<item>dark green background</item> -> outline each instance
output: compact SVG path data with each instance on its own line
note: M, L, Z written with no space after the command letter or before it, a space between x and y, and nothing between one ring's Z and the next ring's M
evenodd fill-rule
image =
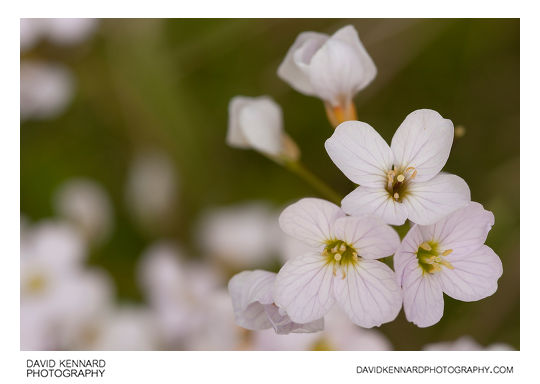
M377 66L378 75L373 83L355 98L359 119L370 123L387 141L407 114L419 108L432 108L467 130L464 137L456 139L445 170L460 175L469 183L473 199L495 213L496 221L487 242L503 260L504 272L496 294L479 302L463 303L445 297L445 315L437 325L423 330L407 322L402 312L396 321L380 327L397 349L417 349L429 342L455 339L466 333L481 343L506 342L519 349L519 20L281 19L259 20L204 19L180 20L103 20L96 35L89 41L72 48L59 48L44 42L21 58L48 59L65 63L74 72L77 83L75 100L61 117L50 121L24 122L21 128L21 212L33 220L51 216L53 191L65 180L83 175L100 181L114 201L116 226L111 241L92 251L90 263L100 265L110 271L116 281L119 300L142 300L135 281L135 263L145 246L153 240L165 237L179 240L196 258L199 252L193 239L195 221L203 208L256 199L272 201L277 207L304 196L314 196L318 194L300 179L254 152L231 149L225 145L228 101L235 95L271 95L284 109L285 128L300 146L304 163L343 195L354 187L330 161L322 145L332 132L320 100L299 94L276 76L276 69L299 32L309 30L332 33L345 24L353 24ZM140 232L125 209L124 190L127 169L135 152L149 147L165 149L176 163L181 181L180 207L172 224L151 234Z

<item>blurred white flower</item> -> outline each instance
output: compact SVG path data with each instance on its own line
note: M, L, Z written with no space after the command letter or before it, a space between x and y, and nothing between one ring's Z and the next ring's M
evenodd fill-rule
M277 334L302 333L308 333L320 331L324 328L324 322L322 318L305 324L299 324L294 322L287 316L286 312L275 305L273 295L274 284L277 274L271 272L260 270L253 271L244 271L233 276L228 284L229 293L231 297L236 323L245 328L251 330L261 330L269 328L273 328Z
M136 156L131 165L129 170L126 188L126 201L131 213L134 214L136 220L146 229L151 229L156 226L160 226L169 221L176 205L179 181L177 177L176 170L172 162L166 153L155 150L142 152Z
M443 342L435 343L428 344L423 347L423 350L430 351L498 351L506 351L515 350L512 346L502 343L495 343L485 347L476 342L472 337L466 335L461 337L454 341Z
M26 350L61 349L72 348L83 333L86 325L93 322L98 315L110 304L112 292L108 279L98 271L85 269L83 263L86 253L83 242L76 231L65 224L54 222L43 222L27 229L21 241L21 305L20 309L21 321L21 349Z
M321 98L325 103L328 116L332 124L336 126L343 121L356 120L356 113L352 100L355 94L364 88L375 78L377 71L374 63L361 42L354 27L350 25L342 28L330 36L321 33L311 32L304 32L299 35L289 50L284 60L278 68L278 76L287 82L295 89L304 94Z
M72 223L75 227L79 229L84 238L89 241L95 243L99 243L107 239L110 234L113 223L112 206L108 196L104 189L96 182L92 180L80 178L69 180L60 186L55 195L54 203L57 214Z
M250 148L260 152L272 158L277 161L296 161L299 157L299 152L298 148L294 142L283 130L283 122L282 111L279 105L271 98L267 96L253 97L236 96L232 98L229 104L229 121L226 141L231 147L246 148Z
M90 350L132 351L155 350L159 348L160 340L156 322L153 313L145 307L127 306L121 306L104 313L101 317L95 324L90 338L84 348Z
M59 45L73 45L81 43L90 37L96 29L98 24L98 20L90 18L22 18L20 21L20 31L21 51L25 51L31 48L41 39L47 39L54 44Z
M283 334L278 334L272 329L252 332L247 336L248 340L244 349L250 350L271 351L299 351L312 350L320 338L320 333L293 333L285 335Z
M21 62L20 75L20 110L21 120L36 119L36 120L53 118L61 114L65 109L73 97L74 89L73 78L68 69L59 64L27 60Z
M236 269L245 269L263 266L272 260L272 256L279 251L281 234L278 224L278 216L267 204L260 202L251 202L209 210L204 213L199 222L197 233L198 242L206 255L215 258Z
M158 325L167 349L177 349L226 350L235 349L241 329L235 325L229 297L225 290L220 287L222 283L215 273L204 264L190 263L182 260L180 251L170 244L164 243L158 243L148 249L143 256L140 266L140 283L151 307L156 313Z

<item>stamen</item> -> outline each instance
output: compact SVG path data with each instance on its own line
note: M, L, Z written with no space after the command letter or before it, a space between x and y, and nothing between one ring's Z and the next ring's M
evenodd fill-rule
M340 252L343 252L347 249L346 248L345 244L342 243L339 249Z
M346 274L343 268L342 269L342 280L346 278Z
M338 247L337 245L333 247L331 251L331 253L337 253L338 251Z
M357 252L353 251L355 252L352 253L353 257L357 258L358 256Z
M405 176L402 174L401 174L397 176L397 181L401 183L402 182L405 180Z
M334 255L334 259L337 261L340 261L342 257L341 254L337 253Z
M333 269L332 267L333 271L332 269L333 276L336 276L336 266L337 265L333 264Z
M398 200L399 198L399 193L395 192L397 193L394 193L393 198L394 196L394 199Z
M423 242L420 246L421 248L427 251L431 251L432 248L431 247L427 242Z
M449 249L445 250L442 254L442 256L446 256L452 253L453 251L452 249Z
M452 270L454 269L453 265L446 260L445 259L441 259L439 262L439 264L441 264L448 268Z
M328 250L325 248L322 253L323 256L328 256Z
M411 180L415 178L417 174L417 170L415 169L413 173L410 177L410 181Z

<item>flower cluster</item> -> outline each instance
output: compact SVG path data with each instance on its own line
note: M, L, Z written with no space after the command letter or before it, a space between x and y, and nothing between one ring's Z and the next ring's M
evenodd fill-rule
M484 243L494 222L493 214L471 199L469 187L461 177L441 171L449 158L454 136L454 124L434 110L422 109L411 112L397 129L389 146L370 124L358 120L352 97L375 78L377 70L353 26L346 26L331 36L313 32L300 33L278 69L278 75L299 92L322 99L330 122L336 129L324 145L330 159L357 187L341 200L340 206L320 198L304 198L285 208L279 218L279 225L287 235L304 243L303 251L289 258L277 274L260 270L240 272L229 281L229 290L237 324L252 331L273 328L277 334L316 332L324 329L324 318L337 305L355 325L369 328L393 321L403 306L406 319L420 327L435 325L442 317L444 308L443 292L459 301L477 301L495 293L503 269L499 257ZM234 147L252 148L293 170L299 159L299 150L290 137L283 132L281 110L273 100L265 96L257 98L236 97L231 101L227 142ZM401 241L393 226L399 226L410 223L410 229ZM322 182L308 173L306 180L319 188ZM390 256L393 256L393 271L388 265Z

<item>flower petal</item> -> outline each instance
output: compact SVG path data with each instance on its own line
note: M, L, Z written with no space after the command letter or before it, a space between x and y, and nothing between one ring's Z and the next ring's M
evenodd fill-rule
M316 253L309 253L289 261L281 268L276 279L274 288L275 295L274 299L276 304L281 308L285 309L291 320L297 323L307 323L322 318L330 309L333 305L335 301L333 293L333 277L332 268L320 254Z
M387 191L383 189L369 188L360 186L346 196L342 201L342 208L347 214L355 216L371 215L379 217L386 223L393 225L402 225L407 218L407 210L404 204L395 201L391 199Z
M273 325L268 318L265 309L265 304L273 304L272 291L274 282L277 274L261 270L245 271L233 276L229 282L228 287L232 301L236 322L239 325L247 329L256 330L269 328Z
M265 305L265 310L268 317L274 329L277 334L302 333L309 333L316 332L320 331L324 329L324 318L321 318L308 323L303 324L292 322L288 315L280 313L280 308L272 304L273 305Z
M350 244L355 248L360 256L365 259L376 259L392 255L396 251L400 244L400 240L396 231L378 218L373 216L365 217L344 217L337 220L334 225L334 234L336 238L344 241Z
M346 276L343 280L339 275L334 280L334 289L336 300L355 324L368 328L394 320L401 308L402 300L400 290L393 271L383 263L375 260L361 260L355 264L346 266Z
M357 121L347 121L338 126L333 134L325 143L325 147L331 159L342 172L352 181L365 187L369 187L384 188L386 181L388 170L392 169L393 157L391 149L381 136L369 125L365 123Z
M430 225L442 219L449 214L466 205L470 200L470 191L466 182L462 178L451 174L441 173L428 181L424 182L412 182L408 187L407 194L404 198L402 203L407 209L408 218L415 223L422 225Z
M502 274L503 270L501 260L490 247L485 245L468 255L457 256L452 253L445 259L452 264L453 269L443 268L438 275L443 291L450 296L455 299L463 301L476 301L492 295L497 289L497 281Z
M403 304L406 317L409 321L414 323L419 327L428 327L439 322L443 315L444 307L443 292L438 279L434 275L428 274L423 274L421 269L418 263L409 262L406 266L403 272L403 282L402 286L403 292Z
M359 39L355 29L350 25L340 30L323 44L321 48L316 51L312 58L308 68L311 84L317 96L335 106L343 104L344 100L349 101L360 90L366 87L374 78L377 72L374 64Z
M306 69L315 53L328 39L329 35L313 32L304 32L299 34L295 41L288 51L285 58L279 67L277 73L279 77L285 81L292 87L299 92L311 96L316 95L312 86Z
M423 109L412 112L408 115L394 134L392 141L391 146L395 159L395 165L404 169L408 167L413 167L417 170L416 181L427 181L439 173L447 161L453 141L454 129L451 120L445 119L435 111L427 109Z
M393 259L396 276L399 285L403 287L404 273L410 263L414 263L414 266L418 266L417 253L419 245L430 238L424 239L423 235L421 231L421 227L417 225L413 225L404 238L395 254Z
M473 201L433 225L421 228L425 238L430 239L435 239L439 242L441 249L452 249L452 256L463 255L467 255L479 248L484 244L490 230L494 223L494 217L492 213L484 209L481 204L474 202Z
M314 198L304 198L284 209L279 218L279 222L280 226L285 233L316 247L324 243L327 239L331 238L332 230L332 225L337 218L345 216L345 213L337 206L325 200Z

